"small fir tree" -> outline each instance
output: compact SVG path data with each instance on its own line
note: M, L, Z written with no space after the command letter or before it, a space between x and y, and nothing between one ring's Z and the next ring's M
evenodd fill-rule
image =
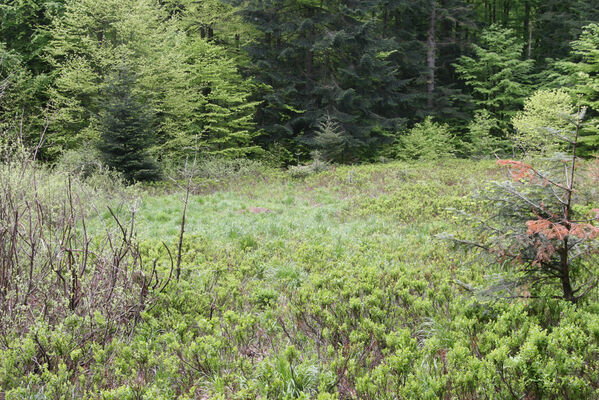
M486 293L509 290L513 295L527 297L539 297L550 296L576 303L598 285L597 267L599 244L597 240L599 233L599 210L581 207L582 174L577 166L581 127L586 110L580 106L572 115L561 115L563 122L568 122L568 130L545 129L547 135L560 138L568 150L567 154L557 154L551 159L539 158L523 161L506 159L498 160L498 164L507 168L510 179L486 190L483 202L494 210L494 218L477 223L481 233L479 241L457 240L457 242L482 250L504 266L513 266L509 271L509 279L504 279L499 285L485 289Z
M318 150L318 154L326 161L336 161L345 162L348 152L352 146L352 139L344 130L342 126L329 115L326 115L325 117L318 125L314 139L315 144Z
M441 124L436 122L429 116L421 123L417 123L408 133L400 138L397 150L398 159L407 160L434 160L451 156L455 151L455 147L453 143L453 138L447 124Z
M467 128L466 141L461 142L461 146L465 154L476 158L483 158L495 155L504 151L506 147L506 143L495 136L492 135L493 132L498 130L497 121L487 110L482 109L475 112L474 118L469 124Z
M99 146L104 162L110 167L122 172L128 181L145 181L158 179L159 173L158 165L146 150L152 142L152 125L150 111L134 96L135 75L126 67L120 67L109 77L104 95L103 108L100 113L99 123L101 134L101 140Z
M590 122L582 133L581 144L581 154L588 156L599 149L599 24L594 23L585 27L579 39L572 43L573 55L578 59L570 73L574 73L577 81L577 92L583 95L584 102L590 109Z

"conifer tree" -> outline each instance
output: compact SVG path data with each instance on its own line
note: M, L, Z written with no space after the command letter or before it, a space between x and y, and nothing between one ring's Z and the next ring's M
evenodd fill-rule
M473 57L463 55L454 66L459 75L471 89L474 101L478 108L487 110L497 121L502 130L506 130L511 116L521 107L525 99L530 92L531 77L534 60L522 60L523 45L512 30L494 25L482 32L479 44L473 45Z
M526 286L530 297L556 297L575 303L584 298L599 282L595 272L587 267L597 264L599 229L596 225L598 220L597 211L579 207L581 198L579 189L582 183L578 155L579 134L587 111L579 105L572 114L563 114L557 109L549 121L541 121L538 130L552 139L562 141L562 148L567 151L550 158L533 157L524 161L508 159L498 160L498 165L506 167L510 179L485 189L484 203L493 208L492 217L484 220L476 220L480 235L478 241L457 239L457 242L479 250L495 259L502 265L513 267L507 269L507 275L500 284L485 289L482 293L489 294Z
M328 115L326 115L323 120L319 122L314 139L314 141L318 154L323 157L325 161L338 161L345 162L347 155L352 148L352 139L343 129L338 122L337 122Z
M576 92L583 95L583 101L590 109L589 117L590 121L583 131L581 141L581 154L588 156L590 153L595 152L599 149L599 24L591 24L585 28L579 39L572 43L573 54L577 62L570 64L569 73L573 75L576 81Z
M103 106L100 112L99 127L101 134L101 139L98 146L105 164L121 172L128 181L144 181L156 179L159 175L158 166L147 150L152 143L152 126L151 115L149 111L134 94L135 86L135 76L128 66L121 66L108 77L107 87L102 96L103 100Z
M354 144L354 152L367 152L389 139L384 132L397 130L402 121L397 117L402 84L390 59L397 48L392 40L381 38L378 34L376 23L371 17L376 14L375 4L367 1L358 1L351 8L338 1L319 2L287 0L283 2L273 1L252 1L243 9L248 21L253 22L260 33L255 43L248 47L255 65L252 71L261 83L271 88L265 90L263 103L257 112L257 123L267 132L263 140L281 142L292 148L312 145L320 121L326 114L334 118L351 138Z
M559 59L567 57L570 50L570 44L580 36L584 27L599 20L599 2L583 0L544 0L534 2L536 6L534 11L536 16L531 34L533 41L531 48L533 57L542 61L546 59Z

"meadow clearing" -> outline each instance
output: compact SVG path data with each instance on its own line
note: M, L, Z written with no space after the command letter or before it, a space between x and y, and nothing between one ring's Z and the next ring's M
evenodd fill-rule
M449 233L475 238L477 226L456 214L456 209L483 216L493 211L479 196L491 181L505 179L505 172L492 161L447 160L438 162L394 163L336 167L300 178L248 162L195 176L188 202L178 281L175 277L184 193L173 184L124 188L108 179L85 182L38 170L39 194L60 215L70 213L60 202L68 194L81 216L87 213L86 232L90 248L109 249L106 238L111 236L115 248L122 232L132 245L128 253L117 253L130 263L116 275L111 305L90 307L89 292L104 293L93 277L97 262L79 277L75 307L59 306L60 281L51 274L40 274L36 297L39 303L45 295L47 305L31 304L27 313L4 313L0 350L0 385L3 399L338 399L506 399L593 398L599 394L599 306L596 289L576 305L560 300L509 297L524 289L487 295L481 290L500 282L508 268L438 236ZM25 176L23 196L34 196ZM129 230L132 211L136 212L133 232ZM72 230L82 233L81 220ZM100 261L103 250L96 250L95 257Z

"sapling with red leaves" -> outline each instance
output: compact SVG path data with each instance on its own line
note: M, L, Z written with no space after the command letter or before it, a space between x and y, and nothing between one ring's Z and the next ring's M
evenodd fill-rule
M556 116L564 122L561 129L550 126L537 126L538 133L552 136L554 140L561 142L561 149L567 149L567 153L557 153L549 158L536 157L526 161L499 159L497 164L506 168L509 180L499 183L485 193L485 203L494 209L493 218L476 222L480 232L479 241L455 240L482 250L504 265L509 266L514 278L496 286L495 290L507 289L518 287L527 289L511 292L518 297L537 297L547 295L576 303L596 287L598 283L596 269L599 244L598 210L594 209L589 213L587 204L580 204L583 199L579 194L583 185L577 153L577 149L586 109L579 106L573 114L560 114Z

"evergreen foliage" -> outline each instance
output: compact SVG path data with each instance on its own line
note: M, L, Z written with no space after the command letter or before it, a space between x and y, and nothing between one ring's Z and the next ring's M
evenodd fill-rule
M584 104L590 107L590 121L584 132L581 141L583 154L587 155L592 152L599 150L599 25L596 22L585 27L578 40L572 42L572 54L576 60L575 64L570 64L569 72L574 75L576 82L576 92L583 95Z
M95 1L83 0L68 4L63 16L55 21L51 31L52 41L48 53L49 60L59 72L49 93L53 106L52 144L59 149L72 148L98 137L97 117L107 73L112 66L125 62L136 75L139 93L155 114L156 147L153 151L159 151L168 158L183 159L193 151L195 136L200 137L200 147L208 152L223 152L238 156L258 151L251 143L254 134L252 117L255 104L247 100L252 91L251 84L239 75L234 59L221 47L201 38L190 38L181 30L177 19L169 19L165 11L151 0L125 1L108 0L97 5Z
M107 77L106 88L101 95L103 100L98 123L98 128L101 133L100 141L98 146L105 164L111 168L123 173L124 177L130 182L156 180L159 176L159 168L157 164L151 157L147 149L153 142L153 134L152 117L149 111L135 95L135 76L127 66L122 66Z
M209 0L201 2L189 0L108 0L99 2L88 0L17 0L0 5L0 42L4 42L4 53L20 59L19 101L3 105L14 122L22 119L24 143L34 147L41 132L48 128L41 154L47 160L57 159L63 151L99 139L98 118L107 71L124 61L137 76L136 90L152 111L156 141L151 149L159 158L179 162L192 154L197 139L201 153L230 157L275 157L285 164L307 159L313 149L325 154L318 138L322 121L330 115L343 133L344 155L331 157L344 163L372 159L394 140L392 133L420 122L429 115L450 125L464 145L459 146L459 156L469 156L478 133L475 121L485 109L494 121L489 125L493 138L505 137L511 130L511 118L522 108L524 99L538 87L576 86L588 103L591 120L596 112L592 50L596 47L592 24L599 15L599 6L587 1L483 0L406 1L357 0L347 4L337 0L322 2L298 0ZM598 147L592 125L583 133L582 154L589 155ZM556 78L555 70L568 75ZM275 148L278 155L266 154Z
M504 265L514 267L507 271L504 283L487 289L488 293L499 291L511 291L515 288L524 286L527 296L540 297L553 296L576 304L598 285L599 279L586 266L597 262L599 229L596 225L598 209L591 210L579 207L577 203L585 201L579 194L581 177L577 152L582 124L587 110L579 105L576 111L568 104L572 113L562 113L564 105L560 102L561 109L555 109L552 116L549 111L538 112L543 99L558 100L565 92L539 92L533 97L528 109L522 119L529 123L527 129L534 130L537 137L544 134L550 138L541 141L550 149L558 139L567 153L558 154L550 158L530 158L526 160L498 160L498 165L507 167L510 181L496 183L496 189L489 189L485 203L493 209L493 217L485 221L477 219L481 243L461 239L457 242L480 249ZM547 120L535 117L544 116Z
M318 399L599 399L599 160L583 160L599 151L599 1L579 0L0 0L0 399ZM452 231L454 242L467 245L467 253L431 238L441 231ZM506 166L509 180L480 185L499 176ZM462 208L469 219L458 218L453 210ZM488 160L509 154L515 159Z
M322 3L290 0L283 3L254 1L244 7L244 14L260 31L260 37L248 47L253 63L250 69L260 82L270 87L264 95L264 101L257 112L257 122L265 131L264 141L280 141L293 148L309 145L317 130L319 121L327 114L337 121L353 142L357 154L374 150L376 146L389 140L385 132L397 129L402 120L396 116L402 85L390 60L396 50L393 40L378 38L375 25L369 16L376 10L371 2L359 1L350 8L337 1Z
M570 51L572 41L577 40L583 31L584 27L599 20L599 6L596 2L583 0L546 0L534 2L536 7L535 14L537 14L534 22L533 31L534 46L532 49L533 56L540 61L547 59L562 59L568 56Z
M506 147L505 141L500 139L492 134L498 131L497 121L487 110L483 109L475 112L474 117L467 127L468 131L464 141L462 142L463 154L479 158L485 158L494 156L505 151Z
M314 138L315 145L318 149L318 153L327 161L333 161L342 162L346 161L345 157L349 154L352 147L352 141L350 136L348 136L340 125L327 114L322 121L318 123L316 134Z
M480 44L473 44L473 57L463 55L455 65L456 70L460 76L472 89L474 101L478 108L487 110L496 119L499 126L503 131L507 130L509 119L522 105L525 99L530 92L531 76L534 61L530 60L522 60L523 45L512 30L493 25L481 33Z
M447 124L438 123L434 121L432 117L427 117L423 122L417 124L405 135L400 137L397 152L398 158L406 160L433 160L450 157L455 151L452 135Z

